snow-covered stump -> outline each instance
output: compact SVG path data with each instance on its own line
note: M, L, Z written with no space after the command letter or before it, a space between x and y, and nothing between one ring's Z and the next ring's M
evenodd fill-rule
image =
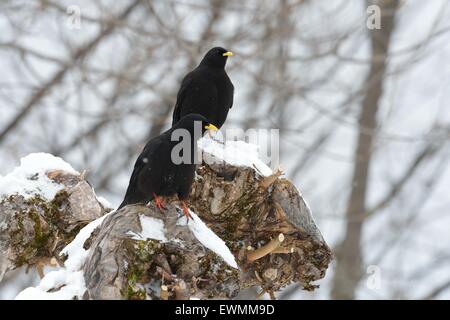
M0 178L0 281L8 270L24 266L31 267L35 266L42 274L42 266L52 264L62 264L62 259L59 254L62 248L72 241L80 229L93 220L105 214L106 210L98 201L92 189L82 176L61 159L47 154L37 153L28 156L22 159L21 166L16 168L11 174Z
M87 290L85 298L96 299L188 299L192 298L203 299L227 299L235 297L239 293L240 285L239 272L233 256L223 242L192 212L193 219L187 222L185 217L180 215L180 210L175 201L167 205L167 210L162 212L152 203L147 207L139 205L131 205L109 215L93 237L89 255L84 266L84 271Z
M323 277L331 259L331 253L315 223L309 208L297 188L278 171L273 173L258 157L254 146L238 141L223 145L213 141L200 141L200 146L207 155L205 164L198 167L189 202L193 218L187 224L176 198L165 199L169 210L162 212L152 204L127 206L116 212L106 209L84 177L59 158L44 154L31 154L21 160L21 166L5 177L0 178L0 276L8 270L21 266L43 265L56 260L61 266L47 273L38 286L24 289L16 299L232 299L243 289L256 286L271 295L291 283L298 283L308 290L316 288L313 282Z

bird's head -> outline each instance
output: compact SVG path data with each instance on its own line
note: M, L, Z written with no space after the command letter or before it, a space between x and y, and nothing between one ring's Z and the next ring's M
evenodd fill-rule
M203 116L199 114L188 114L180 119L175 125L172 129L184 129L188 131L195 140L197 140L202 137L205 132L209 130L212 131L216 131L219 129L207 119Z
M206 65L219 68L224 68L227 60L229 56L233 56L233 53L221 47L214 47L207 52L200 64L202 65Z

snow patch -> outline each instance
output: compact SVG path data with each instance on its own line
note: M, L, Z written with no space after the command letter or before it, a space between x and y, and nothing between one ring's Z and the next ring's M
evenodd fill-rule
M188 226L198 240L206 247L214 252L218 255L229 265L234 268L238 269L238 266L233 255L223 240L220 238L209 228L206 225L194 212L190 211L192 218L193 219L189 219ZM181 217L176 224L181 225L185 225L186 223L185 217Z
M165 236L165 232L164 223L161 219L150 217L143 215L139 215L140 222L142 229L141 233L138 234L130 230L127 234L131 235L133 240L142 240L151 239L158 240L163 242L167 242L167 238Z
M272 169L265 164L260 158L258 145L247 143L243 141L225 141L223 144L212 139L206 135L198 141L198 147L204 152L212 155L216 158L234 166L243 166L252 168L258 171L262 176L269 176L273 173Z
M25 289L18 294L15 299L18 300L70 300L75 297L81 298L86 289L85 286L83 271L72 272L62 269L61 270L53 271L46 274L37 287L30 287ZM48 292L49 289L60 288L60 289L52 292Z
M92 189L93 192L97 200L104 208L109 209L114 209L114 207L106 198L97 195L94 189Z
M48 178L46 173L51 170L61 170L73 174L79 174L72 166L60 158L47 153L32 153L20 159L20 166L16 167L13 171L5 176L0 176L0 198L15 194L21 195L27 199L32 197L38 195L47 200L52 200L57 192L65 187L56 183Z
M232 267L237 269L238 267L234 257L222 239L221 239L210 229L206 225L194 212L190 211L192 217L189 221L187 225L196 238L206 247L214 252L221 257L228 264ZM139 217L142 230L140 234L130 230L126 233L136 240L141 240L152 239L164 242L169 242L165 235L165 231L164 222L160 219L143 215L140 215ZM186 225L185 217L181 217L177 222L177 225ZM178 242L182 241L179 239L171 239L170 241Z
M91 222L79 231L77 235L74 240L61 250L60 254L64 254L68 255L68 257L64 264L68 271L77 271L81 269L89 253L89 250L84 250L83 246L86 240L90 237L92 233L103 221L106 217L112 213L111 212Z
M101 205L105 208L110 209L114 208L114 206L105 198L101 196L96 196L97 199Z

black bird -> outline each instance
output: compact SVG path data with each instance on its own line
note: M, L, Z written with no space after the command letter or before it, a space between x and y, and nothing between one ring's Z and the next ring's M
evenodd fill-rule
M198 66L192 71L186 75L182 81L181 87L177 95L177 100L175 106L172 125L176 124L184 115L193 113L200 114L210 120L212 124L219 128L224 124L229 110L233 104L234 87L227 74L224 68L228 57L234 54L221 47L215 47L207 52L205 56Z
M161 197L168 196L177 195L183 206L183 211L187 218L190 217L188 208L184 201L188 198L195 174L196 164L194 161L194 145L206 130L218 130L206 118L198 114L190 114L182 118L177 124L167 131L149 141L145 146L138 158L135 164L124 199L118 209L130 204L141 203L146 203L154 199L159 209L166 209ZM190 134L188 142L184 141L185 145L190 148L190 155L186 153L185 163L180 163L180 159L172 159L172 149L181 142L171 140L177 136L172 134L178 129L185 129ZM180 152L174 154L184 156L184 149ZM194 131L194 125L198 125L198 133Z

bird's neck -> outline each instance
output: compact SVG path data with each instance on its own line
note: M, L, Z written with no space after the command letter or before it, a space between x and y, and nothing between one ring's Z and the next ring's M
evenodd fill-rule
M223 72L225 65L219 65L207 62L208 61L202 61L199 66L200 67L206 67L211 68L218 71L222 70Z

